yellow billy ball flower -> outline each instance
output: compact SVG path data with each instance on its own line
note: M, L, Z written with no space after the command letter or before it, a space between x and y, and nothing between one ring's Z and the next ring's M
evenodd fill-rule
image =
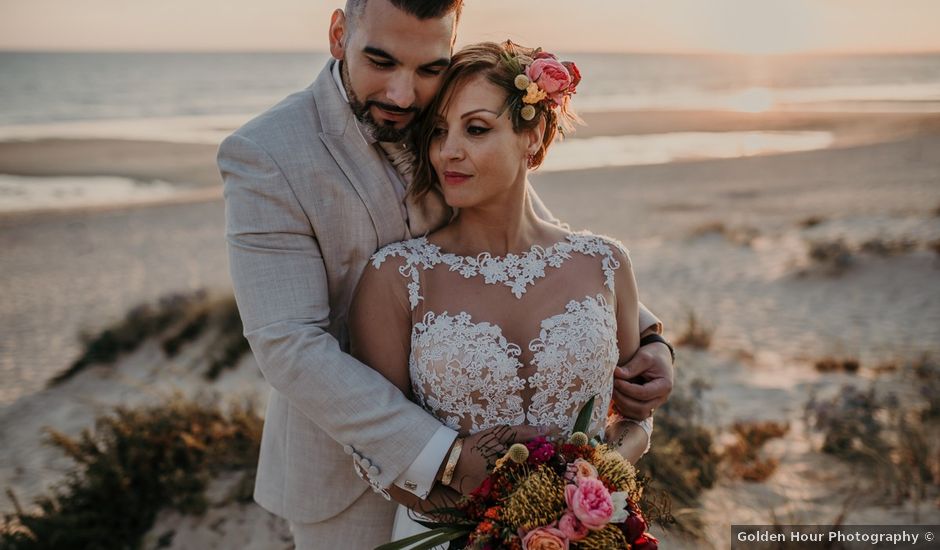
M525 120L529 121L533 119L536 114L536 108L532 105L526 105L521 108L520 113L521 117Z
M580 446L587 445L589 441L587 435L582 432L574 432L569 439L569 443Z
M510 447L508 451L508 455L512 461L519 464L523 463L527 460L529 456L529 452L528 448L524 445L519 443L515 443Z
M520 74L515 77L514 84L517 89L522 90L526 90L530 84L530 79L524 74Z

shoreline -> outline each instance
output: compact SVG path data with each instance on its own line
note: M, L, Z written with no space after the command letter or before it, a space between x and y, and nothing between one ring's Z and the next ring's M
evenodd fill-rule
M0 141L0 174L27 177L116 177L147 181L165 181L179 188L176 196L61 207L45 206L27 210L0 211L0 219L80 211L105 211L189 202L210 201L221 197L221 181L215 162L217 145L113 138L46 138L35 140ZM908 141L940 134L940 113L797 113L783 112L747 113L724 111L620 111L583 114L586 124L568 139L573 142L583 139L623 136L652 136L683 133L770 132L829 132L833 139L827 147L803 151L761 153L728 158L679 158L660 163L640 163L623 166L580 168L585 171L600 170L641 169L652 166L680 166L692 163L733 162L748 159L828 152L885 143ZM549 177L550 172L536 173L533 178Z

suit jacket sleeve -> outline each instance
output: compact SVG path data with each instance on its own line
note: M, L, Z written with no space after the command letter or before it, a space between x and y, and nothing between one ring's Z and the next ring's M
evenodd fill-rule
M535 211L539 218L548 222L569 229L568 224L561 221L553 215L537 194L531 184L527 182L528 188L528 195ZM646 331L651 329L660 334L663 332L663 324L658 318L641 303L639 305L639 326L641 334Z
M441 424L409 400L382 376L341 350L338 340L328 332L330 313L328 281L323 258L311 223L277 164L265 151L247 138L236 134L223 141L217 158L225 184L226 234L232 280L247 338L265 378L278 391L285 395L290 403L342 445L371 460L380 471L372 480L385 487L410 465Z

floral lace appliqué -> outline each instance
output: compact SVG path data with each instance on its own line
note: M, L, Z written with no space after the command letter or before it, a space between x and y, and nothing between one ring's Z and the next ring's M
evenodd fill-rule
M423 237L386 246L373 256L372 263L376 269L389 257L398 256L406 261L400 269L401 274L411 279L408 288L411 307L415 308L421 298L420 294L419 269L429 269L441 263L466 278L482 275L486 284L500 284L510 287L512 294L518 299L524 295L528 286L533 285L537 279L545 277L545 267L559 268L575 252L590 256L602 256L602 266L608 290L614 291L614 271L620 267L620 262L614 257L613 248L618 248L626 256L626 251L617 241L585 233L576 233L567 235L565 240L545 248L536 245L524 253L495 256L485 252L473 257L441 252L440 248Z
M568 303L565 311L542 321L539 337L529 344L536 372L526 379L519 377L521 348L506 340L499 326L487 322L475 323L465 311L455 316L429 312L413 329L409 367L414 394L421 405L453 429L473 433L500 425L530 424L569 432L579 410L593 396L603 396L601 403L612 394L613 371L618 359L615 312L602 295ZM591 427L594 434L603 431L607 410L599 404L593 411ZM526 410L520 393L527 388L533 390L533 396Z

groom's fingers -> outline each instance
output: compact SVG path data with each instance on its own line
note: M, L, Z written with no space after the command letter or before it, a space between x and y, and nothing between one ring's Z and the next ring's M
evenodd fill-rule
M637 384L624 380L614 380L614 393L612 399L618 412L628 418L636 420L642 420L650 416L653 410L665 403L671 390L671 382L665 379L655 379L643 384Z
M627 380L617 379L614 382L614 386L615 394L619 393L625 397L637 401L649 401L661 399L665 399L671 391L671 385L667 379L657 378L641 384L634 383Z

